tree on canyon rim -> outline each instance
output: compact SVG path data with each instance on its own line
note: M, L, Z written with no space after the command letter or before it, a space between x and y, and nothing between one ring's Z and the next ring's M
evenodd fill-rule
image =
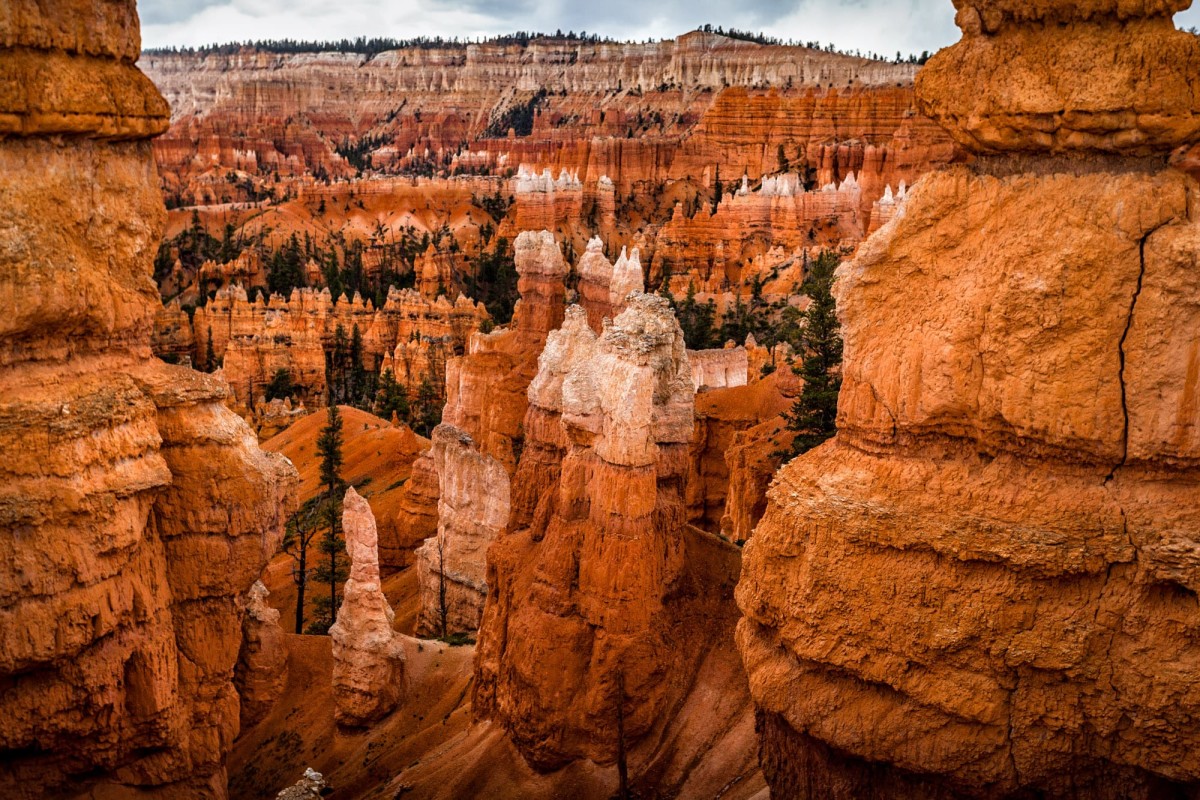
M812 300L808 309L803 312L795 348L801 359L801 366L792 368L804 381L802 392L785 418L789 430L796 432L790 455L798 456L818 446L835 435L838 398L842 382L841 371L843 344L832 291L835 271L841 259L837 253L825 251L807 268L801 291Z

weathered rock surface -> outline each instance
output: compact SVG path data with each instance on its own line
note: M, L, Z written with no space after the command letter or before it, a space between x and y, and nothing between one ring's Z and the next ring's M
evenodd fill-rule
M1099 152L1148 156L1194 142L1200 131L1200 92L1194 77L1200 69L1200 38L1174 29L1173 14L1192 5L1188 0L1093 0L1070 4L1048 1L1025 3L1012 0L955 0L964 40L936 55L919 74L919 103L924 113L941 123L960 144L978 152ZM1097 80L1097 65L1103 65L1103 80Z
M240 721L242 730L248 728L264 718L281 695L287 682L287 652L283 629L280 625L280 612L267 604L269 592L261 581L256 581L247 593L244 612L242 645L235 672L235 680L241 704Z
M684 482L693 421L693 389L681 331L663 298L633 294L626 309L597 338L580 307L571 307L562 329L551 334L529 392L530 408L525 425L528 439L514 482L512 521L488 553L488 597L477 651L475 713L500 721L529 762L545 770L581 757L608 764L615 758L618 703L628 742L636 742L670 714L671 705L695 668L697 652L684 638L690 628L678 623L686 603L672 601L673 592L695 580L686 567L689 537L704 535L685 530Z
M694 435L690 450L690 467L687 485L689 521L698 527L736 542L744 541L765 509L766 488L779 464L779 458L773 454L782 447L783 414L795 399L782 393L778 374L752 384L705 391L696 394ZM694 375L696 353L689 350ZM733 349L715 352L732 353ZM742 349L741 360L747 354Z
M322 791L326 786L324 776L308 767L301 779L295 785L281 791L277 796L277 800L315 800L322 796Z
M391 526L385 525L380 529L379 546L381 564L391 568L400 568L413 563L415 550L426 540L436 534L438 519L438 477L430 450L425 450L412 463L410 477L400 490L396 512Z
M439 488L437 533L416 551L421 595L421 608L417 631L419 635L442 636L473 631L478 628L487 591L485 559L487 548L508 522L510 507L509 476L501 463L479 452L470 436L444 423L433 430L431 454L438 477Z
M333 691L336 723L346 727L364 727L391 713L405 695L405 658L403 636L393 631L394 614L381 589L376 526L369 504L351 487L347 491L343 507L343 531L352 566L335 623L330 630L333 652Z
M225 798L224 758L239 727L239 698L232 679L243 632L238 601L279 544L294 474L284 459L261 453L249 428L223 406L226 391L218 381L150 357L151 328L158 303L150 268L164 218L148 137L165 130L167 105L134 65L139 47L134 3L85 1L47 6L19 1L0 25L0 205L0 292L8 312L0 324L0 484L0 708L0 794L11 798L152 793L157 797Z
M1164 3L960 3L965 38L921 76L922 99L940 109L982 97L1010 115L940 116L957 136L982 150L1038 151L1042 156L999 156L924 177L904 211L842 268L836 288L846 345L837 439L784 467L770 492L767 513L747 545L739 590L739 642L758 709L763 765L775 798L1060 797L1137 798L1191 795L1199 787L1200 683L1190 665L1200 660L1195 563L1200 563L1200 456L1197 446L1195 251L1200 239L1195 180L1156 161L1100 156L1098 150L1136 157L1188 137L1180 115L1164 114L1151 132L1146 121L1164 107L1190 109L1192 100L1170 88L1188 80L1189 58L1128 57L1172 40ZM1036 125L1027 114L1054 67L1067 98L1111 97L1120 115L1058 117L1057 99ZM979 66L954 76L958 92L965 76L981 89L952 97L947 70L953 63ZM1022 59L1002 64L1004 37L1021 44ZM1088 45L1090 71L1063 70ZM1068 148L1094 154L1072 160L1048 158ZM1045 36L1052 32L1061 63L1053 65Z

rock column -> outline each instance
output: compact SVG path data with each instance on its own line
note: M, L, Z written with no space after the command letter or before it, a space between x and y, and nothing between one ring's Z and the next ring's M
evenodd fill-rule
M405 659L402 636L393 630L394 613L381 589L376 524L369 505L351 486L344 499L343 526L347 550L351 560L351 569L335 624L330 628L333 650L333 689L337 724L348 727L364 727L387 715L398 705L404 694Z
M279 545L295 478L290 463L259 451L253 432L223 405L228 390L216 379L151 358L151 329L159 301L151 273L165 218L149 139L167 129L169 111L161 96L135 66L141 47L133 0L9 1L0 19L0 293L6 311L0 323L0 601L0 793L5 798L130 795L220 799L226 796L224 759L239 728L239 700L232 676L243 634L239 601Z
M934 58L917 79L922 108L976 155L976 163L926 175L910 195L905 214L869 240L840 272L836 289L846 346L837 438L783 468L770 492L769 509L744 552L739 642L758 710L763 764L774 798L1058 797L1145 798L1195 792L1200 777L1200 610L1200 318L1196 181L1166 166L1169 152L1198 138L1200 39L1174 30L1171 18L1188 0L955 0L963 40Z

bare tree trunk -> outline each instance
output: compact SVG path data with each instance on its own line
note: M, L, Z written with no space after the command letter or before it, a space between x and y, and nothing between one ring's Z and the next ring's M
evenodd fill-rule
M295 634L303 634L304 607L307 579L306 553L307 547L307 540L302 530L298 533L299 543L299 552L296 582L297 586L297 602L295 620Z

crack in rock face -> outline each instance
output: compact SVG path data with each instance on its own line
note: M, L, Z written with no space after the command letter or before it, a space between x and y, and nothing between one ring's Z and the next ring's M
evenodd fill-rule
M737 596L743 616L737 637L759 714L763 766L774 798L1083 796L1103 798L1147 798L1191 790L1200 781L1194 676L1167 666L1200 658L1196 594L1200 584L1200 440L1197 436L1197 360L1194 256L1200 233L1191 211L1196 183L1166 166L1168 151L1200 139L1200 102L1191 87L1200 62L1198 39L1174 30L1171 18L1187 1L955 0L964 39L933 58L917 78L920 106L981 160L924 176L897 217L862 246L835 286L846 346L837 438L780 470L765 515L747 546Z

